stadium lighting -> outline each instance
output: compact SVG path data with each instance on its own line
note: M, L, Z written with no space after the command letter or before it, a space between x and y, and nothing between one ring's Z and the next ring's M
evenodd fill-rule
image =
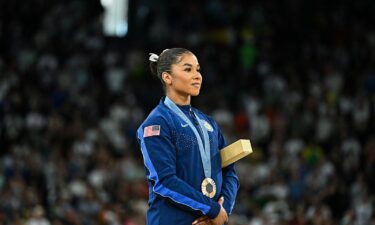
M128 31L128 6L129 1L127 0L100 0L101 3L104 8L103 27L103 31L105 35L109 36L122 37L126 36L126 35Z

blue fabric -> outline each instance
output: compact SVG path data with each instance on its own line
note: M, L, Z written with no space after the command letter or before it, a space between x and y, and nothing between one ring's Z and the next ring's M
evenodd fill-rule
M147 225L163 225L167 224L182 225L190 224L197 218L205 214L211 218L216 217L220 210L220 206L217 202L220 196L225 196L224 207L229 214L232 211L239 185L238 179L235 172L233 164L221 170L220 150L227 145L215 121L198 110L194 108L192 108L199 118L203 119L211 125L213 129L208 131L211 149L211 164L212 178L215 182L217 187L217 192L213 199L208 198L201 193L201 183L205 177L197 141L195 136L191 128L184 126L185 122L172 112L169 108L165 106L162 99L159 104L149 115L139 128L137 132L138 140L140 144L146 170L149 187L149 208L147 214ZM160 125L160 134L147 137L144 137L144 128L152 125ZM187 106L180 107L184 113L188 113Z

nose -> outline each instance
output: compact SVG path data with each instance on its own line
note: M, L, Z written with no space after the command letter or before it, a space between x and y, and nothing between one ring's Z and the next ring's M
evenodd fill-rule
M200 72L195 72L197 73L194 73L193 79L198 80L202 80L202 76Z

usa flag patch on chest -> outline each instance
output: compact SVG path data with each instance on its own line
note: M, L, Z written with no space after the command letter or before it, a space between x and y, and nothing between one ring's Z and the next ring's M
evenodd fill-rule
M160 125L150 125L152 126L148 126L144 128L144 133L143 137L157 136L160 135Z

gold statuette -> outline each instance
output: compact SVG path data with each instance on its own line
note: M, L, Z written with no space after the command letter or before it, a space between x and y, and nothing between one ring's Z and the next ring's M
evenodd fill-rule
M213 198L215 196L216 192L216 185L213 179L209 178L205 178L202 182L201 186L201 190L204 195L208 197Z
M235 162L253 152L252 149L251 145L250 140L245 139L241 139L237 141L224 148L220 151L221 157L221 164L222 168L223 168Z

